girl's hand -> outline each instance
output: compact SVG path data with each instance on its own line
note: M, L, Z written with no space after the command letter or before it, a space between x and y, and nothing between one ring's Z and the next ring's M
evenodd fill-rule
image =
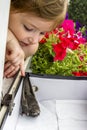
M9 43L7 46L7 48L6 48L6 59L8 61L5 65L6 67L5 68L7 69L7 65L8 67L12 67L11 70L12 68L15 67L16 70L16 66L17 68L20 68L22 77L23 76L25 75L25 72L24 72L24 53L20 46L17 45L16 47L13 47L12 44ZM12 67L12 66L14 66ZM9 69L10 69L10 68Z
M21 75L24 76L25 75L24 66L24 60L25 56L24 52L20 46L17 40L11 31L9 29L8 33L7 44L6 49L6 53L5 58L6 56L5 61L6 61L5 68L5 76L7 71L8 74L8 72L11 73L11 77L12 76L16 73L19 68L20 68L21 72Z

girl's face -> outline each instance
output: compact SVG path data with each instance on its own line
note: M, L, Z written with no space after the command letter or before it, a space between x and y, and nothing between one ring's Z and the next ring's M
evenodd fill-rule
M54 24L54 21L48 21L44 19L43 19L31 14L19 13L14 13L10 14L9 24L9 28L13 33L16 37L23 50L26 52L30 52L30 55L34 54L38 48L38 45L39 41L43 38L45 33L51 31Z

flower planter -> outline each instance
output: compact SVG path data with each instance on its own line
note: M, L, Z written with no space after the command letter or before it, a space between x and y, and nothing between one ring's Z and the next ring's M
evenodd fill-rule
M69 100L71 99L72 100L86 100L87 98L87 77L78 77L66 76L68 77L64 76L60 76L44 75L37 75L30 73L30 76L29 76L32 86L36 86L38 87L38 91L36 93L37 98L40 100L47 100L52 99L63 100L67 99L66 100L70 99Z
M38 86L38 90L39 91L35 92L36 96L39 101L45 100L49 100L53 99L58 100L87 100L87 77L82 77L62 76L43 75L36 75L29 72L29 76L32 86ZM14 101L15 105L12 113L11 116L8 115L6 120L5 121L1 130L12 130L10 129L16 130L20 130L18 129L20 126L20 129L29 127L29 122L31 127L32 126L31 119L26 117L26 116L21 117L19 114L20 108L20 103L22 84L21 84L18 91ZM52 117L53 119L53 114ZM22 127L21 126L22 123ZM28 69L29 71L29 68ZM33 119L32 120L33 122Z
M83 28L81 28L77 30L77 24L72 20L64 20L64 21L61 26L56 28L56 29L49 33L46 33L44 37L40 42L40 45L38 50L34 56L32 58L30 68L34 74L30 73L30 78L32 85L34 85L38 86L39 90L36 94L39 99L39 100L54 99L70 99L74 100L74 99L78 100L87 99L87 41L83 36L81 29L83 30ZM40 74L42 75L37 75ZM60 75L62 76L57 76Z

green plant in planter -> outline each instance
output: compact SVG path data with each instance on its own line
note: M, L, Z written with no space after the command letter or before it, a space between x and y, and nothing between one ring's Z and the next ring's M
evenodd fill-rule
M68 11L69 17L69 19L73 19L76 23L76 21L80 22L81 25L85 25L87 30L87 0L82 0L84 1L80 0L70 0L69 5Z
M31 66L32 72L36 74L47 74L56 75L69 76L73 75L78 76L86 76L87 74L87 44L85 38L83 38L82 33L81 31L76 32L75 27L75 23L71 20L65 20L60 28L57 28L48 34L46 34L44 38L40 41L40 45L38 50L36 54L32 57Z

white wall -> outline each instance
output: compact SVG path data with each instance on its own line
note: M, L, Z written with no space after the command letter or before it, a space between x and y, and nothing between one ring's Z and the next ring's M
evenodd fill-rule
M4 62L5 52L6 40L7 34L8 20L9 12L10 4L10 0L0 0L0 101L1 103L1 98L2 84L3 76Z

